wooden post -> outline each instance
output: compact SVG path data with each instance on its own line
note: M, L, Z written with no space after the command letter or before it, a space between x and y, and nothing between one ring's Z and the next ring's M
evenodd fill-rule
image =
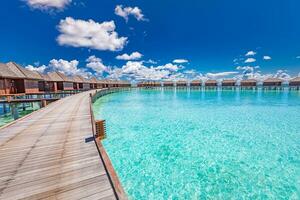
M42 101L41 99L41 107L46 107L47 106L47 102L44 98Z
M96 134L95 136L101 140L106 138L106 131L105 120L97 120L95 123L96 130Z
M12 103L11 105L11 109L12 115L14 119L15 120L19 118L18 108L16 103Z

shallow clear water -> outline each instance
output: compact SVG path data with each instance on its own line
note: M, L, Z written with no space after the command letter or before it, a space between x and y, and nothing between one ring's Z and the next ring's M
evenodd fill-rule
M265 92L249 91L238 92L234 91L184 91L134 90L129 92L116 93L98 99L94 105L94 111L97 119L106 119L107 131L107 137L103 143L124 188L130 199L243 199L300 199L300 92L283 92L269 91Z
M3 104L1 104L0 107L0 127L5 125L13 121L14 121L14 119L11 113L10 109L8 105L6 107L6 113L4 113ZM39 109L40 107L38 103L32 103L32 107L28 102L26 105L26 110L23 111L22 106L23 105L19 105L19 117L22 117L26 115L31 113L32 112Z

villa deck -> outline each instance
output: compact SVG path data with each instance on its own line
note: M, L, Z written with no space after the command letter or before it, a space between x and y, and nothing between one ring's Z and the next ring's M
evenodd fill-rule
M89 97L90 92L83 92L57 101L44 108L29 115L4 128L0 129L0 199L10 200L25 199L115 199L117 198L104 165L99 155L98 150L93 139L89 142L85 140L93 135L90 110Z

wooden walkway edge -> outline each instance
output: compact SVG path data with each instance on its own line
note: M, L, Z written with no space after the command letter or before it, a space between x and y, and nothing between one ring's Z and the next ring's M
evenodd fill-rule
M109 179L112 179L106 170L105 164L99 154L97 146L93 140L89 141L85 139L93 137L93 126L91 122L91 114L90 94L96 91L87 91L57 101L40 110L20 119L16 122L4 127L0 129L0 199L16 200L17 199L126 199L126 195L119 197L113 185Z

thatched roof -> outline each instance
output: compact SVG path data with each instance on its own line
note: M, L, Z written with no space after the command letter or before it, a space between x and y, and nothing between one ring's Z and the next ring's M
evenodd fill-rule
M74 82L74 80L70 77L69 77L64 74L60 72L57 72L58 75L62 78L64 82Z
M226 79L221 82L223 83L236 83L236 80L232 79Z
M83 83L84 81L83 77L82 77L78 75L72 77L74 82L77 83Z
M58 82L63 82L64 81L60 75L56 72L50 72L52 73L48 73L49 78L50 76L51 81Z
M93 84L95 84L99 81L94 77L93 77L89 79L89 82Z
M207 83L212 84L213 83L217 83L217 81L215 80L208 80L204 83Z
M187 84L187 81L183 80L179 80L181 81L178 81L175 83L180 84Z
M27 79L37 79L41 80L42 78L39 74L39 73L26 69L17 64L13 62L10 62L6 64L9 65L14 65L25 75Z
M258 82L254 79L249 79L245 80L242 80L241 83L254 83Z
M5 64L3 63L0 64L0 75L1 77L10 78L27 79L41 80L42 78L39 73L28 70L13 62L10 62Z
M196 84L202 83L202 81L200 80L194 80L190 82Z
M7 78L20 78L24 79L26 78L24 74L15 66L13 65L9 65L2 63L0 63L0 77Z
M294 78L289 81L290 83L293 82L300 82L300 77L296 77Z
M267 83L275 83L273 82L277 83L280 82L280 83L284 81L283 80L278 78L268 78L262 82Z
M40 73L39 74L42 78L44 81L49 81L50 83L51 79L50 76L48 74L44 74Z

